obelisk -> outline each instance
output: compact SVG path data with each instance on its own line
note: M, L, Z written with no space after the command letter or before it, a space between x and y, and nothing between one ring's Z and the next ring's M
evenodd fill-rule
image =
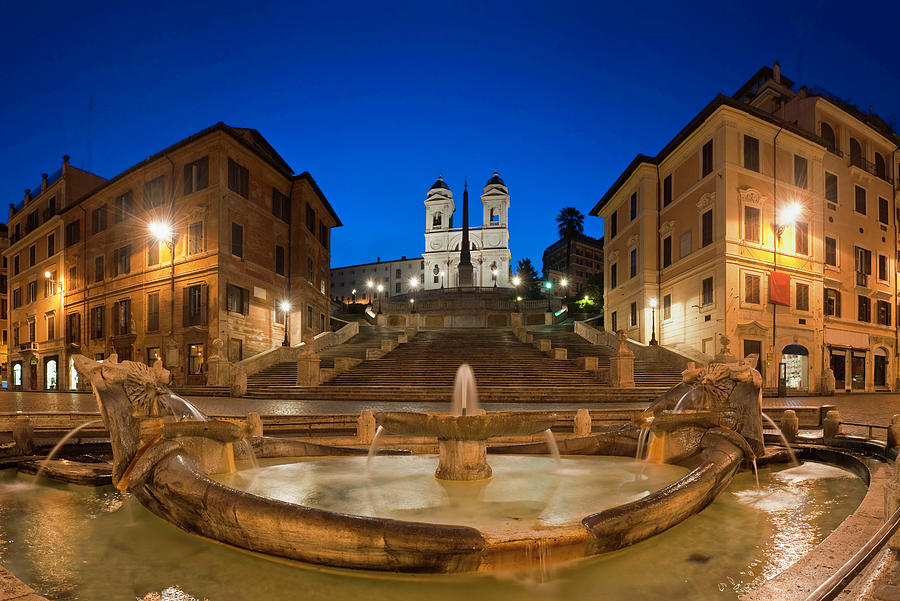
M463 207L463 214L462 237L460 256L458 267L458 284L460 288L473 287L473 267L471 261L469 234L468 207L467 177L464 184Z

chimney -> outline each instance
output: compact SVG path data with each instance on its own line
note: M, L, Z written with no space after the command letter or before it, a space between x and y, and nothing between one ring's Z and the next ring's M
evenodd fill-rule
M774 80L777 83L781 83L780 65L777 60L774 64L773 70L773 74Z
M63 155L62 158L63 163L62 168L62 173L64 176L67 172L67 169L69 165L70 156L68 155Z
M376 263L380 263L380 257L377 257L376 259Z
M42 192L46 191L48 184L48 174L46 173L42 173L41 189L41 193Z
M25 189L24 194L24 200L26 203L31 200L31 190L29 189Z

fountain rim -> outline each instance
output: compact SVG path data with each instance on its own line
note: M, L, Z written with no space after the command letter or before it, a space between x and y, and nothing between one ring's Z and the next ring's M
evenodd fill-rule
M557 422L557 414L532 411L512 411L486 412L470 415L457 415L447 412L388 411L374 413L375 422L388 434L430 436L445 440L472 440L476 441L505 436L527 436L541 433L551 428Z

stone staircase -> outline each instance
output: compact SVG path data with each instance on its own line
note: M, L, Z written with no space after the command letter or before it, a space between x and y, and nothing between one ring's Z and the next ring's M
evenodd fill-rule
M614 389L605 384L605 371L591 372L578 368L573 360L555 360L533 346L520 342L511 331L500 329L443 329L419 331L409 342L399 345L376 360L364 361L316 387L300 387L292 385L296 378L296 365L292 363L274 365L248 380L248 397L264 398L318 400L391 401L449 401L456 370L462 362L472 365L478 385L481 402L537 402L541 403L618 401L623 402L648 401L671 386L670 378L664 376L657 385L648 370L647 385L636 388ZM330 348L321 353L322 366L338 357L366 358L367 349L380 348L381 341L395 339L404 333L400 328L361 328L360 334L344 344ZM581 338L562 327L545 333L574 344ZM608 372L608 350L585 343L580 352L604 353Z

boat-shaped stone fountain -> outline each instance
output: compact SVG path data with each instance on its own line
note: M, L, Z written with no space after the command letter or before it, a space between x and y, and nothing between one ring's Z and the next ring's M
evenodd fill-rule
M520 519L521 527L492 530L471 525L371 515L354 515L352 509L320 507L302 501L265 496L224 484L221 474L235 470L235 456L251 446L260 457L324 457L366 454L366 450L255 436L233 422L204 420L184 408L190 405L165 387L170 375L158 364L152 368L138 363L108 360L100 364L79 355L74 360L79 373L90 378L110 435L114 458L112 475L115 486L130 492L153 513L187 531L250 550L317 564L374 570L444 573L491 570L530 564L535 554L552 550L553 559L561 561L616 550L659 533L704 508L727 485L743 461L749 462L762 453L760 375L750 367L755 359L719 361L704 369L686 371L683 383L662 396L633 424L610 432L559 441L563 455L603 455L635 458L644 429L652 440L648 446L663 464L679 466L679 474L657 490L646 490L612 506L602 504L568 522L534 518ZM531 457L552 454L549 441L487 446L491 437L528 436L549 430L556 416L525 412L486 414L466 402L447 414L380 413L375 418L387 433L437 437L440 449L435 476L457 495L478 497L483 488L503 479L488 464L489 453ZM474 380L461 385L462 397L475 399ZM384 466L403 458L383 457ZM546 497L555 494L553 486L548 486Z

